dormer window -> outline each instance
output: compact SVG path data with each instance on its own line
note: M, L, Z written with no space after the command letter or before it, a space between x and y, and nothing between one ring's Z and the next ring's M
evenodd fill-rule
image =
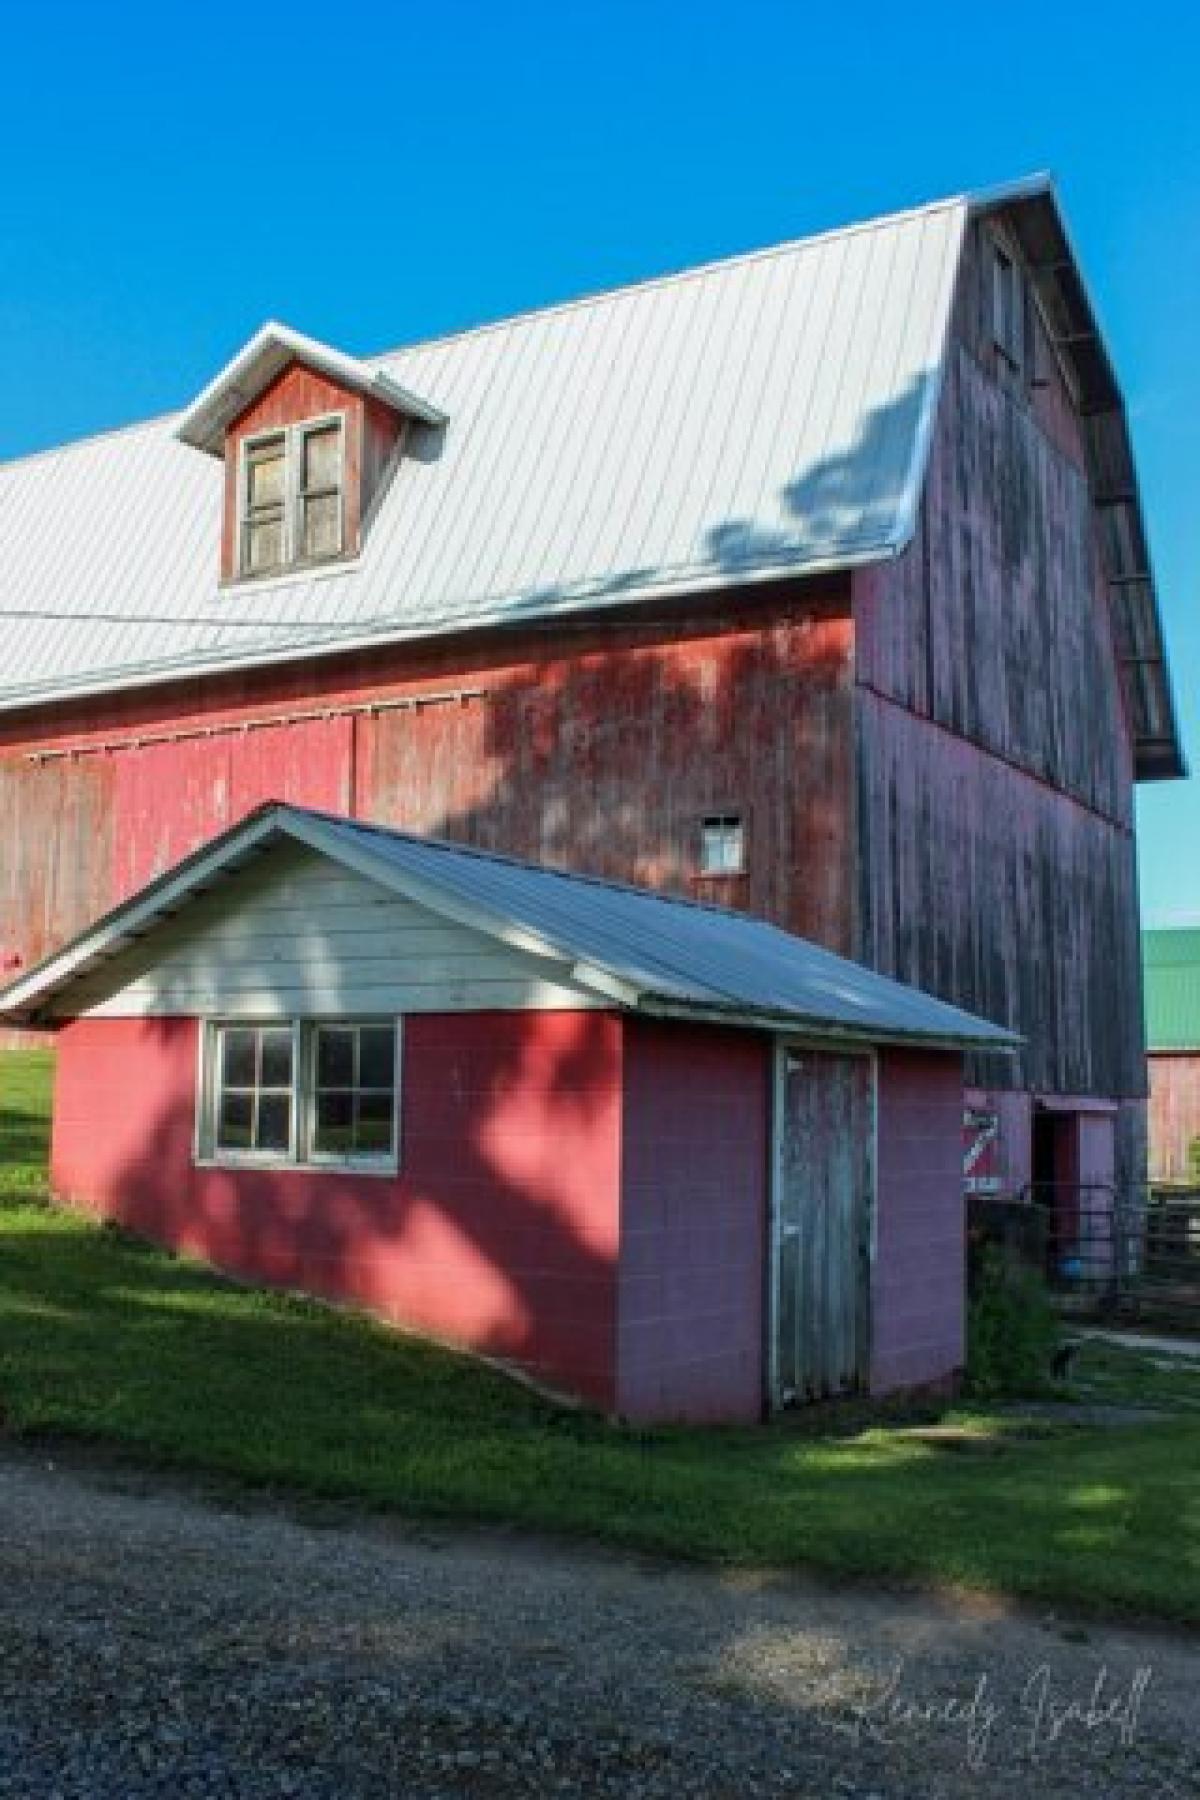
M239 573L246 577L265 574L295 564L324 560L342 554L344 529L345 433L343 419L339 416L304 422L248 438L243 442L242 502Z
M174 428L179 441L224 462L224 492L219 551L220 581L229 583L350 562L363 554L366 534L414 432L441 434L446 415L399 383L388 369L365 363L275 323L263 327L191 404ZM423 449L428 458L432 439L427 436Z

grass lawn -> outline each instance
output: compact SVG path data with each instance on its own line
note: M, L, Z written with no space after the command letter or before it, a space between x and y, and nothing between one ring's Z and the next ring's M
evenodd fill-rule
M983 1408L948 1415L963 1430L924 1434L892 1424L821 1433L784 1426L754 1430L631 1430L553 1407L494 1373L345 1313L224 1282L199 1265L165 1255L42 1204L50 1059L0 1054L0 1405L10 1432L106 1440L146 1460L428 1516L509 1522L716 1561L813 1567L835 1574L963 1583L1065 1602L1200 1619L1200 1420L1189 1375L1168 1421L1107 1430L1019 1422ZM1150 1377L1142 1359L1106 1347L1083 1353L1080 1377L1116 1399Z

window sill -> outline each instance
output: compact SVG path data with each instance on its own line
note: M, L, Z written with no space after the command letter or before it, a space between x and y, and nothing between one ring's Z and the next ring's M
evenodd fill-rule
M354 553L345 553L338 556L289 564L284 568L261 574L239 574L223 578L219 585L222 592L246 591L267 592L358 570L362 562L362 550Z
M300 1161L284 1156L254 1155L239 1156L233 1155L198 1155L193 1158L195 1168L248 1173L258 1172L295 1174L313 1176L364 1176L374 1178L395 1179L401 1170L397 1159Z

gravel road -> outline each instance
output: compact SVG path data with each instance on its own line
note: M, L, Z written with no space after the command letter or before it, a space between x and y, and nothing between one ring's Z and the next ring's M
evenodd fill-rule
M1200 1646L1180 1634L1102 1627L994 1603L832 1589L786 1576L730 1575L499 1533L420 1529L336 1512L297 1514L73 1454L66 1458L3 1444L0 1449L0 1796L51 1797L332 1796L690 1796L814 1795L823 1800L904 1800L937 1796L1087 1795L1099 1800L1200 1795Z

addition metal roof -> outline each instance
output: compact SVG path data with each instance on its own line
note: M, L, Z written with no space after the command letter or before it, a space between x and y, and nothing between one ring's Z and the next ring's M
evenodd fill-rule
M965 228L973 213L1001 210L1028 258L1036 293L1081 410L1107 559L1113 619L1143 778L1184 771L1123 401L1049 179L1037 177L998 191L964 196L545 309L378 357L352 358L272 324L258 333L186 411L0 466L0 710L375 644L506 624L875 561L901 553L915 530ZM207 450L242 388L291 345L363 389L387 394L415 421L358 559L230 588L218 583L223 468Z
M280 841L297 841L419 904L548 963L554 974L617 1007L658 1016L699 1018L846 1040L905 1043L1005 1051L1021 1042L1015 1034L745 914L271 802L141 891L37 968L0 992L0 1018L39 1022L52 998L60 1010L73 982L130 947L231 871Z

